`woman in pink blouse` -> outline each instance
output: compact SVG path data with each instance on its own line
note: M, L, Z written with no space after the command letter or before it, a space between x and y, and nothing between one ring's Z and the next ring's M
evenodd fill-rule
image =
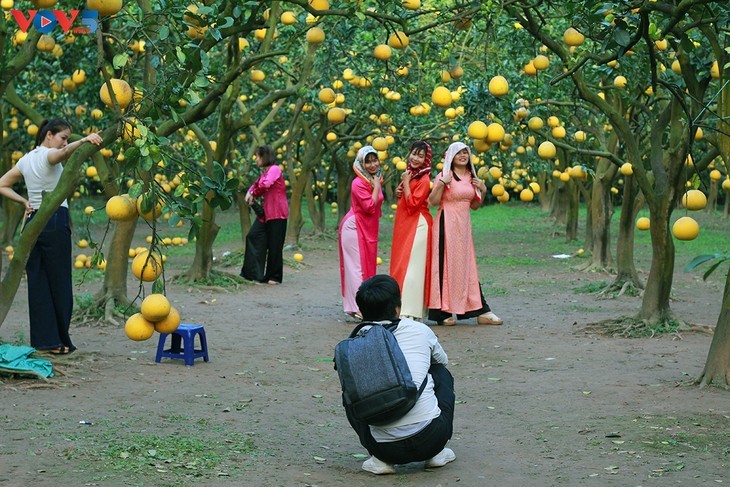
M376 274L379 222L383 197L381 188L380 163L377 152L372 146L364 146L358 152L353 166L356 176L351 185L351 207L339 226L339 238L340 270L344 312L351 316L361 320L361 315L355 300L356 293L361 283Z
M288 205L284 180L281 168L275 164L275 155L273 149L269 146L260 146L255 150L256 165L264 170L255 183L249 188L245 197L246 203L250 205L256 198L263 197L263 216L258 215L246 237L246 247L241 276L252 281L274 285L282 283L283 277L283 248L286 232L288 213Z
M445 156L442 173L435 178L429 200L430 205L439 207L434 223L432 235L431 280L429 303L429 319L436 321L442 325L450 326L455 325L458 319L477 318L477 324L500 325L504 322L492 312L481 291L472 234L470 211L479 209L486 191L485 183L478 178L472 162L470 148L461 142L455 142L449 146Z

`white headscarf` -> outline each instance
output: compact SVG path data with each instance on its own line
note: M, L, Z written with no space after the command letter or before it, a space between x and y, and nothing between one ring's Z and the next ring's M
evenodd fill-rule
M455 142L450 145L445 154L442 172L442 178L451 172L452 161L456 154L465 149L467 150L469 157L468 165L471 172L471 177L476 177L476 171L472 159L471 149L465 144L461 142ZM481 192L475 188L476 197L480 202L482 198Z
M373 147L368 145L369 146L364 146L359 150L353 163L353 169L356 175L372 186L374 185L374 178L376 177L381 178L381 168L379 168L377 173L374 176L367 172L362 166L367 155L374 152L377 156L377 151Z

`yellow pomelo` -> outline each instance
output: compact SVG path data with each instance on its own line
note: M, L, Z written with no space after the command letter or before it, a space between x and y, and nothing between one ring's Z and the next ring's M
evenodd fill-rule
M619 88L623 88L625 87L627 83L627 79L623 76L620 75L615 77L614 82L613 81L614 85L615 86Z
M500 123L491 123L487 129L487 133L486 140L488 143L492 143L501 142L505 135L505 130Z
M500 184L496 184L492 187L491 191L492 195L496 197L499 197L505 194L505 188Z
M402 49L406 48L409 44L409 38L403 31L397 31L389 36L388 42L389 46L395 49Z
M713 169L710 173L709 175L711 180L715 181L719 181L722 177L722 175L720 171L716 169Z
M392 50L391 47L385 44L380 44L374 48L374 52L373 53L374 57L380 60L386 60L390 58L392 54Z
M520 200L524 202L529 202L533 200L534 196L534 194L532 190L528 189L523 189L520 193Z
M627 162L627 163L622 164L620 168L621 175L628 176L633 174L633 168L632 164Z
M375 150L379 151L383 151L387 150L388 146L387 140L383 137L376 137L372 142L372 146Z
M312 45L318 45L325 41L325 32L321 28L317 27L313 27L307 31L306 40Z
M494 166L489 168L489 173L492 177L492 178L496 180L500 178L502 176L502 172L500 168Z
M149 339L154 334L155 328L154 324L143 317L141 313L136 313L128 318L125 324L125 332L128 338L135 341L141 341Z
M530 118L528 122L528 126L531 130L536 131L540 130L544 125L544 124L543 120L539 117L535 116L535 117Z
M345 119L346 113L344 109L337 107L330 109L327 113L328 120L333 124L337 124L343 122Z
M539 184L536 182L531 182L529 185L530 188L534 194L536 194L540 193L541 189Z
M99 17L106 17L114 15L120 11L122 7L122 0L87 0L87 10L97 10Z
M162 265L159 257L146 251L137 254L132 263L132 274L138 279L145 282L151 282L156 280L162 272Z
M448 107L452 102L452 98L451 91L447 88L443 86L438 86L433 90L431 99L434 105L441 107Z
M403 0L403 6L405 9L412 10L416 10L420 8L421 6L421 0Z
M577 142L584 142L586 139L586 133L582 131L578 130L574 135L574 140Z
M548 68L549 66L549 61L547 57L543 55L539 55L534 58L533 63L534 67L538 70L544 70Z
M686 192L682 197L682 202L683 206L689 210L695 211L700 210L705 208L707 203L707 198L705 194L699 190L693 189Z
M106 212L110 220L117 221L129 221L133 219L137 216L137 210L135 202L127 195L119 195L111 197L107 202L106 207Z
M693 218L685 216L678 219L673 225L672 230L673 235L679 240L687 241L695 239L699 233L699 225Z
M116 78L112 78L110 82L112 90L120 107L125 110L130 103L131 103L133 95L132 89L126 81ZM110 95L108 85L105 83L101 86L99 94L102 102L108 106L113 106L112 100Z
M491 79L488 85L488 89L490 93L494 96L499 97L503 96L507 94L509 90L509 86L507 80L502 76L497 75Z
M179 326L181 322L180 314L176 308L171 306L168 315L159 321L154 323L154 330L160 333L171 333L175 331Z
M563 37L564 43L569 46L577 46L581 45L584 41L585 37L578 31L575 28L571 27L564 32Z
M538 156L543 159L550 159L554 158L557 152L555 145L549 141L543 141L538 148Z
M475 139L483 139L487 137L488 132L488 128L486 124L479 120L477 120L472 122L469 126L467 131L469 136Z
M282 23L285 25L291 25L297 22L297 19L294 13L290 11L286 11L282 13L280 18Z
M318 96L319 100L324 103L328 104L334 102L336 98L336 94L332 88L324 88L319 91Z
M642 217L637 219L636 225L637 229L642 230L642 231L649 230L650 226L650 219L646 217Z
M309 5L314 9L317 10L327 10L331 7L328 0L308 0Z
M170 301L162 294L149 294L143 301L141 305L141 313L146 320L153 322L159 321L167 317L171 309Z

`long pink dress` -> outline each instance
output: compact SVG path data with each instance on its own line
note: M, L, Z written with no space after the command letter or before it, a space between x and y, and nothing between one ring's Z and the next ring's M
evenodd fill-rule
M343 302L343 308L346 313L360 313L355 300L356 293L361 283L376 274L379 222L383 197L382 191L377 202L373 202L372 195L373 188L365 181L358 177L352 181L351 192L351 207L339 226L339 240L340 268Z
M454 176L449 186L444 190L440 207L435 218L432 232L431 277L429 308L459 315L463 315L471 311L483 310L483 306L473 242L470 213L470 205L475 196L475 191L468 176L458 181ZM443 249L443 276L440 275L440 249ZM434 181L435 187L443 175L439 174ZM442 233L441 228L442 223L444 228ZM442 234L444 241L440 241Z

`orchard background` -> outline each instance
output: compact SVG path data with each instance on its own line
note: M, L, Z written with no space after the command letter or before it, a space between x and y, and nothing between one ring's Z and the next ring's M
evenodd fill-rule
M527 238L521 250L532 257L515 260L504 280L519 289L527 285L514 274L554 273L568 280L590 280L588 299L612 298L610 312L588 312L576 321L595 336L650 337L704 329L713 335L695 346L705 360L688 383L730 387L730 284L729 257L730 57L728 38L730 7L723 1L548 2L496 1L338 1L316 0L179 3L110 0L17 2L2 0L0 23L0 117L3 125L0 158L3 173L30 149L42 119L66 116L77 135L102 130L103 146L83 146L66 162L60 184L20 235L23 207L2 199L0 323L4 341L23 343L24 337L6 335L7 326L23 329L23 271L31 246L57 205L68 197L73 207L78 286L75 321L113 335L128 345L122 328L149 294L165 294L178 308L183 322L190 322L197 312L183 313L180 291L249 294L260 292L237 277L250 219L242 194L258 175L251 155L259 144L273 145L287 180L291 210L287 237L292 267L298 274L314 270L307 248L330 255L318 258L327 271L316 275L326 283L337 282L333 239L338 221L348 211L352 161L359 146L372 143L384 164L386 201L380 250L386 273L394 192L411 141L425 138L439 156L453 140L463 140L473 147L475 165L491 191L475 221L480 273L498 284L499 255L510 255L509 243ZM27 19L31 10L97 10L100 19L95 32L82 32L80 19L65 34L60 24L44 35L35 26L23 33L13 9ZM687 298L682 282L704 277L690 295L708 300L701 310L676 303ZM548 251L573 255L559 268L543 259ZM512 295L511 309L521 306L512 286L494 285L493 294ZM337 307L337 286L313 299ZM548 321L564 322L562 311L552 314L539 311ZM610 347L636 348L635 341L615 340ZM550 301L548 289L538 286L544 303ZM146 256L134 270L131 257ZM700 394L690 386L682 394Z

